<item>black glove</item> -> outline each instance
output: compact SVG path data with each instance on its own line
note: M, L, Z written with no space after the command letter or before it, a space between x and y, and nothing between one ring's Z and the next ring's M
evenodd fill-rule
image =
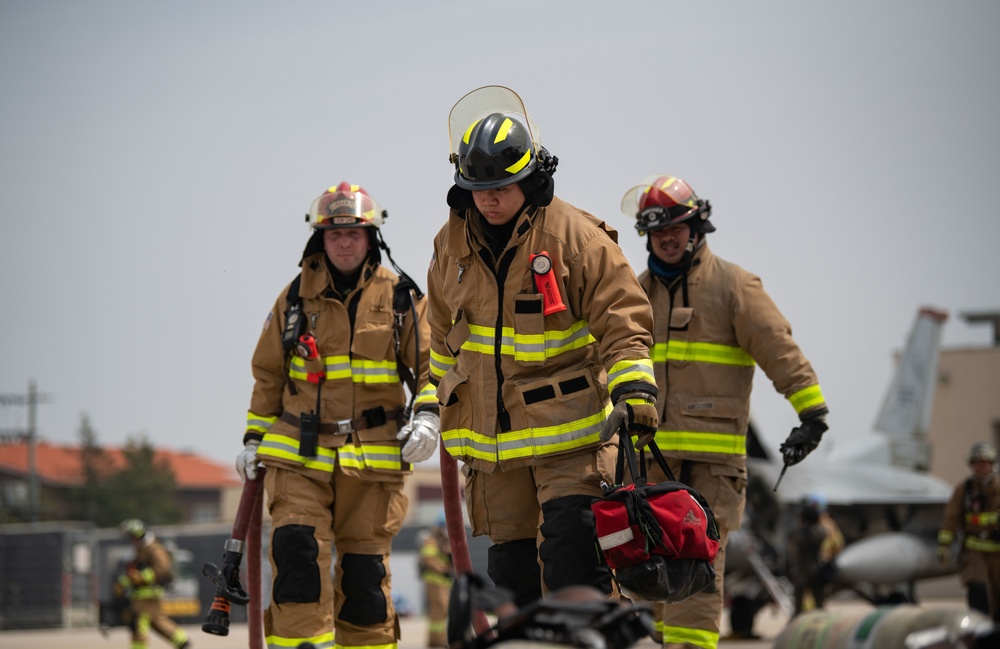
M600 438L602 442L606 442L613 438L624 421L629 432L640 437L638 448L645 445L654 437L658 423L658 415L653 397L647 393L635 392L621 396L604 424Z
M786 440L780 447L783 458L784 464L789 466L797 464L803 460L810 453L817 448L823 434L828 428L822 417L813 417L802 422L800 426L793 429Z

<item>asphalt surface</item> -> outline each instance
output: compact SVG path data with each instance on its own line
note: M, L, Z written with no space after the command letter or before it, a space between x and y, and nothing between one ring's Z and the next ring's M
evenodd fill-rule
M118 627L109 630L106 638L96 627L48 630L0 631L0 649L130 649L130 635L126 629ZM773 641L787 624L787 618L774 607L766 607L756 617L754 630L762 637L758 639L736 639L727 637L728 631L725 621L729 616L725 611L720 649L760 649L772 647ZM184 627L191 637L190 649L246 649L248 645L247 625L233 623L228 636L223 637L205 634L198 625ZM401 618L401 639L398 649L424 649L426 641L426 621L420 617ZM828 605L827 609L873 609L870 604L857 599L833 600ZM155 634L149 645L150 649L172 649L168 643ZM924 601L925 606L940 603L963 603L961 598L947 597ZM645 640L634 645L634 649L656 649L660 646L650 640Z

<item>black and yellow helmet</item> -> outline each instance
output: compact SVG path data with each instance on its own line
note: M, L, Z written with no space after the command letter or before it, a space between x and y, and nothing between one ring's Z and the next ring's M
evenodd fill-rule
M499 188L523 180L536 169L538 161L530 130L520 115L496 112L470 124L459 142L456 162L455 183L461 188L474 191Z

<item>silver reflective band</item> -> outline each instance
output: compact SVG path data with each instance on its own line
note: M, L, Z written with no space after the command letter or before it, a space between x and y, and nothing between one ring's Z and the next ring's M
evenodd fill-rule
M246 542L236 539L229 538L224 545L224 551L229 552L234 552L240 554L245 554L246 546Z

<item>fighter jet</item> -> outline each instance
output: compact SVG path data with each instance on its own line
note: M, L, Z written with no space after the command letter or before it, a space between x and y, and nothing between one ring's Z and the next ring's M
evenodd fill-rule
M726 556L726 594L730 601L733 630L749 631L756 610L772 601L790 616L793 612L791 584L784 577L784 541L806 496L820 493L848 543L836 560L837 587L850 589L874 603L914 601L914 585L917 580L953 573L955 567L942 567L936 557L936 533L953 487L928 472L931 450L926 434L936 381L940 334L948 313L930 307L920 309L875 423L875 431L860 447L836 455L811 457L799 465L788 468L777 490L773 490L782 472L781 455L764 447L751 424L748 434L748 492L747 513L742 530L730 535Z

